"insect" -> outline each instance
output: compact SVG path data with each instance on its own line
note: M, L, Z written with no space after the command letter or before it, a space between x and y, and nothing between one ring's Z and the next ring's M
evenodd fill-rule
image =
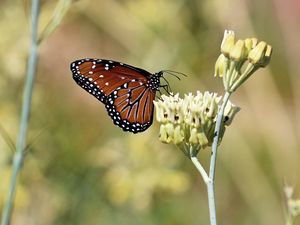
M175 71L165 70L153 74L145 70L129 65L123 63L110 60L100 59L93 59L87 58L78 60L71 63L70 67L73 77L77 84L95 97L104 104L107 110L108 114L116 125L120 127L125 131L136 133L144 131L151 126L153 120L154 100L157 92L162 88L169 94L170 87L168 81L163 77L164 73L168 73L180 79L180 78L171 72ZM160 81L162 77L167 83L162 86Z

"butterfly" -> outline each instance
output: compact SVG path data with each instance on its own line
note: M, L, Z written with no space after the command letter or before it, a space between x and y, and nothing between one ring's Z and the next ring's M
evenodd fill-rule
M163 88L169 93L170 87L168 81L163 77L164 73L169 73L180 79L179 77L171 73L176 71L164 70L155 73L151 73L143 69L139 68L123 63L111 60L86 58L84 59L76 60L70 64L70 69L76 83L104 104L109 115L115 124L124 130L135 133L142 132L151 126L153 119L153 115L154 107L153 100L155 100L156 92ZM162 86L160 81L162 77L167 83Z

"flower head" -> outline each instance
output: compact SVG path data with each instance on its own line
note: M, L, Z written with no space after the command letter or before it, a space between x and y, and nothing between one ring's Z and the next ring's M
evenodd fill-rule
M258 68L267 66L270 62L272 51L272 47L263 41L258 42L257 38L247 38L244 40L239 40L235 42L235 35L233 31L227 31L226 29L221 45L221 53L216 62L215 67L215 75L223 78L224 87L226 91L232 93L254 73Z
M161 123L160 130L160 141L167 143L173 143L181 148L186 153L191 146L198 151L201 149L211 145L213 141L214 131L218 109L222 101L222 96L219 96L215 93L206 92L202 93L198 91L196 95L190 93L184 96L184 98L180 98L178 94L171 96L162 95L160 100L154 102L156 110L156 120ZM239 107L235 106L230 102L228 102L224 115L224 120L222 126L220 140L225 132L225 126L228 126L237 112L239 111Z
M285 196L286 194L287 204L287 213L289 214L290 218L290 219L294 219L298 216L300 215L300 201L299 197L298 199L293 198L293 194L294 190L292 186L286 185L284 188Z

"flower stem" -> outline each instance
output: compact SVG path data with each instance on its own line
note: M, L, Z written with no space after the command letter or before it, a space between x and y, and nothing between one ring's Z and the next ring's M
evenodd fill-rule
M47 24L46 28L42 31L38 40L38 44L40 45L43 40L44 40L58 27L74 0L59 0L54 10L52 18L48 24Z
M27 74L24 92L23 96L21 117L20 128L16 147L16 151L14 156L13 163L12 174L6 202L3 210L2 215L1 225L8 225L10 222L13 207L16 191L17 179L22 167L24 159L24 150L26 139L27 130L32 97L33 85L36 72L36 68L38 55L37 56L38 48L37 42L38 32L38 20L40 8L40 0L32 0L31 19L32 30L31 31L31 44L30 55L28 61Z
M215 198L214 189L215 170L216 164L217 154L217 150L220 132L221 124L222 124L222 120L225 108L228 101L231 93L227 92L226 92L224 96L222 105L218 112L216 124L214 133L214 137L212 147L212 151L210 163L209 178L209 182L207 183L208 195L209 210L210 216L210 225L217 225L216 216Z
M210 180L205 170L201 164L196 156L193 156L192 155L191 160L201 175L206 185L210 182Z

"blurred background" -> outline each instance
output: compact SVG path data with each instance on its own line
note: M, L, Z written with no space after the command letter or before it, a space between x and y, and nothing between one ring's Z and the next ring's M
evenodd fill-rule
M40 46L39 62L34 91L25 163L20 177L12 225L30 224L57 225L106 224L157 225L208 224L209 220L205 185L190 161L176 147L160 143L158 139L159 126L156 122L146 132L138 134L125 133L113 124L103 105L74 83L69 68L70 62L80 58L90 57L113 59L155 72L164 69L176 70L189 75L180 81L169 77L173 91L183 93L209 90L223 94L222 81L213 77L215 60L217 59L224 29L234 29L238 38L256 37L271 44L274 50L271 62L267 68L260 70L233 95L231 101L242 108L226 132L218 156L216 183L217 215L220 224L260 225L285 223L285 198L282 190L286 183L295 187L295 196L300 196L300 65L298 61L300 49L300 2L296 0L285 1L279 0L253 1L225 0L109 0L105 1L89 0L74 1L60 25ZM29 45L30 1L18 1L1 0L0 5L0 121L1 128L0 147L0 211L3 206L8 186L15 143L19 128L20 111ZM40 30L44 29L51 17L57 1L43 0L41 9ZM199 154L200 160L207 168L211 150L207 149Z

